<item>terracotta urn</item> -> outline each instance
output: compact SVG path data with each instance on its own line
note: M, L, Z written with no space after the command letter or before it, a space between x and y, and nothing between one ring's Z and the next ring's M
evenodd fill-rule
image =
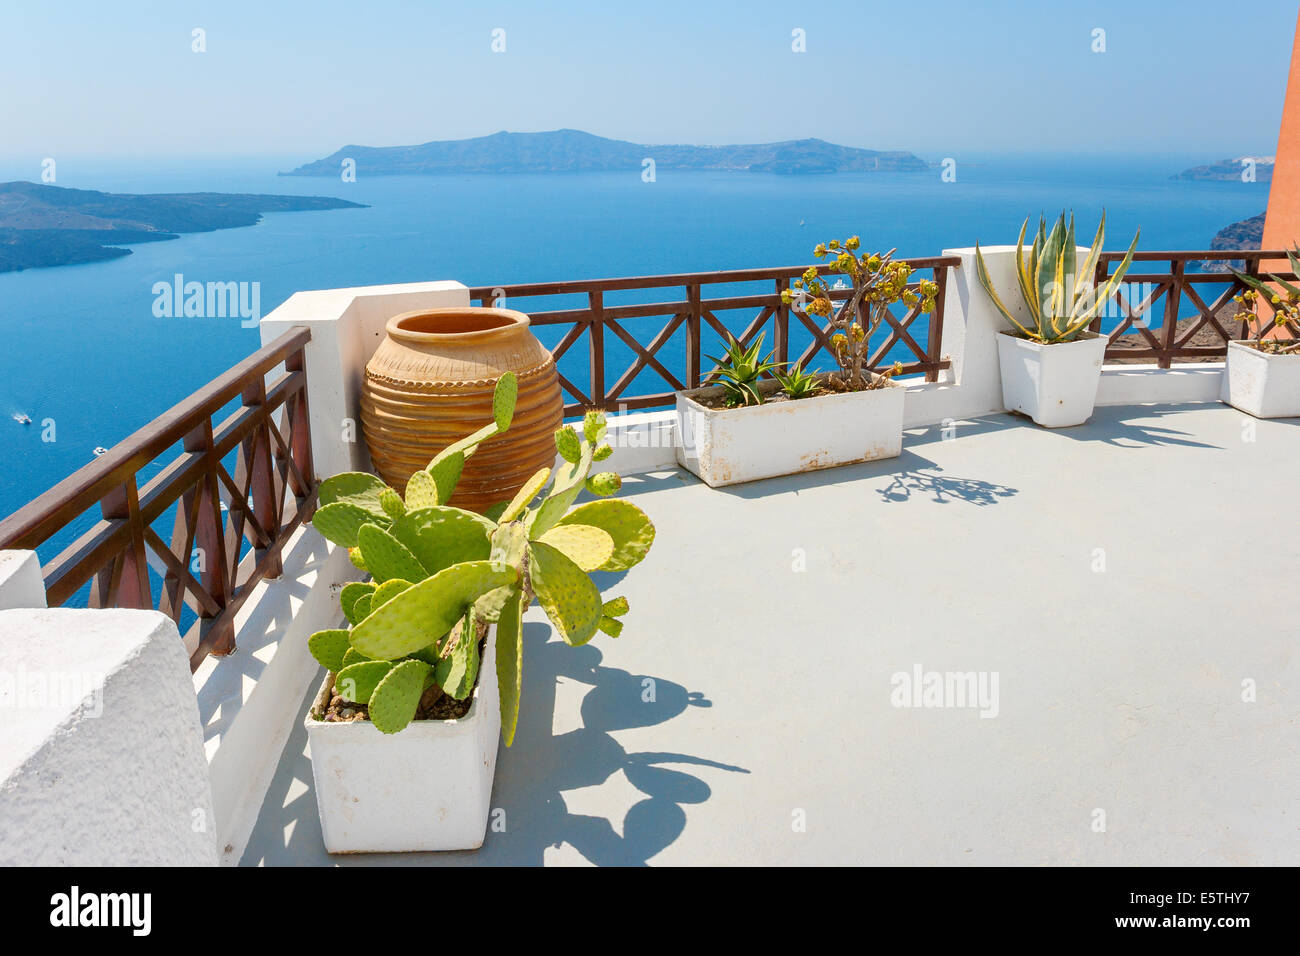
M550 353L531 332L529 316L514 310L465 306L409 312L395 316L386 324L386 337L366 366L361 402L362 429L376 472L391 486L404 493L409 476L426 465L442 449L492 421L492 396L497 379L508 370L518 376L518 398L513 422L506 433L482 443L466 463L450 505L480 512L499 502L508 501L537 470L552 465L556 454L553 434L563 421L563 403L556 366Z

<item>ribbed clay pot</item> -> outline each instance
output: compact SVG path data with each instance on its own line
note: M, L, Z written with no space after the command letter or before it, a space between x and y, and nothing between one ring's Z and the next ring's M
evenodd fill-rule
M376 471L389 485L404 493L409 476L426 465L440 450L492 421L492 398L496 382L506 370L518 376L518 397L513 422L506 433L483 442L467 461L450 504L479 513L497 502L509 500L536 471L555 462L554 432L563 422L563 404L556 367L550 352L531 334L528 315L508 309L461 307L408 312L387 321L387 336L367 364L362 392L362 429Z

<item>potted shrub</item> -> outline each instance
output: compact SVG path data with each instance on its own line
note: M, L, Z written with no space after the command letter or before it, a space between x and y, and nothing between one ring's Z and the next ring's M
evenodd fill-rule
M1274 288L1256 277L1235 273L1238 279L1249 288L1235 300L1247 307L1236 317L1262 333L1264 322L1256 313L1261 295L1273 310L1272 323L1274 328L1252 339L1229 341L1226 358L1224 391L1226 402L1257 418L1300 417L1300 288L1273 275L1268 277ZM1300 274L1300 261L1295 252L1287 252L1293 273Z
M643 559L654 539L654 525L634 504L609 498L622 484L616 472L590 474L593 464L610 456L603 414L587 413L580 433L567 425L554 434L561 461L550 484L551 468L539 469L513 498L481 514L442 504L450 499L466 459L484 441L505 431L513 415L516 380L509 372L498 381L493 398L494 422L440 452L425 468L412 474L403 497L372 474L346 473L323 481L313 524L327 539L346 547L372 580L345 585L339 598L348 627L317 632L308 640L311 653L328 671L306 720L324 841L329 852L473 849L484 840L499 736L513 742L522 685L522 616L534 599L543 607L559 637L571 645L585 644L599 631L617 638L628 606L625 597L604 601L589 572L626 570ZM599 498L573 508L583 489Z
M781 298L794 308L826 319L838 370L824 375L796 367L788 370L761 355L762 337L747 349L732 341L724 358L714 358L716 384L677 393L677 461L713 487L897 456L901 453L904 389L890 380L902 365L880 374L867 368L871 338L891 305L900 301L924 312L933 312L937 284L924 279L915 290L909 284L911 267L892 253L861 255L857 236L816 246L817 258L835 255L826 271L848 276L853 290L836 310L816 266L810 267Z
M1084 423L1093 413L1108 337L1086 330L1105 303L1109 301L1129 268L1138 239L1136 234L1126 255L1104 286L1095 287L1092 280L1104 240L1104 212L1092 245L1082 264L1077 263L1074 220L1062 213L1049 234L1042 218L1029 254L1025 255L1024 240L1029 220L1022 226L1016 249L1016 273L1028 320L1023 323L1003 302L994 287L981 251L976 245L977 276L993 302L1013 328L999 333L998 344L1004 404L1008 410L1025 414L1045 427L1066 427Z

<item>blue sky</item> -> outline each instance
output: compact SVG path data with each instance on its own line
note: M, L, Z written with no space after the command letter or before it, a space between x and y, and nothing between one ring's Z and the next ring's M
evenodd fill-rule
M736 143L815 136L855 146L908 149L930 158L961 151L1198 154L1208 159L1274 151L1296 18L1295 0L1070 3L931 0L923 4L852 2L654 2L448 3L382 0L167 2L64 0L6 0L0 8L0 81L5 92L0 124L0 156L322 156L346 144L395 145L519 130L571 127L639 142ZM491 52L493 29L505 29L506 52ZM191 51L194 28L206 31L206 53ZM806 53L791 51L795 28L806 31ZM1091 51L1096 28L1105 30L1105 53Z

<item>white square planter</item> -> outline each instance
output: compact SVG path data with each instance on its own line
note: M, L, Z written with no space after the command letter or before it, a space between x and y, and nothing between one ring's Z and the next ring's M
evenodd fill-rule
M1047 345L1002 332L998 336L1003 402L1008 410L1027 414L1038 424L1051 428L1066 427L1084 423L1093 412L1108 340L1106 336L1087 332L1070 342Z
M1225 372L1225 400L1234 407L1258 418L1300 417L1300 354L1281 355L1262 352L1243 341L1232 341L1228 344Z
M478 682L469 711L460 720L414 721L396 734L382 735L369 721L330 723L314 720L310 711L306 720L317 800L326 850L337 853L464 850L481 847L486 833L500 732L500 714L495 659L495 625L488 634ZM328 674L320 695L328 693Z
M694 400L694 396L715 395L722 391L716 387L679 392L676 397L678 463L715 488L749 481L898 456L901 452L905 388L892 384L888 387L858 392L825 394L807 398L732 409L711 409ZM779 388L775 382L766 382L761 389L770 394Z

